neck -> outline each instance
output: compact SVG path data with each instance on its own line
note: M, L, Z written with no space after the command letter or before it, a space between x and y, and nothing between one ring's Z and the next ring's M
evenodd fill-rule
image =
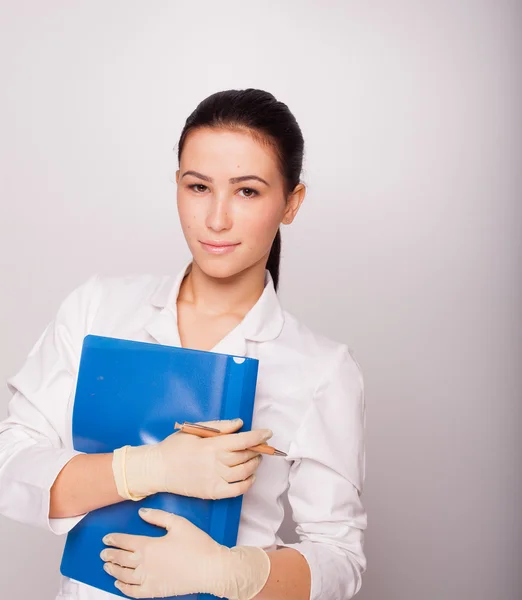
M265 259L232 277L225 278L217 278L209 276L203 272L197 263L193 260L191 270L182 282L178 298L180 300L194 305L196 309L209 315L234 314L243 318L254 305L263 293L265 282Z

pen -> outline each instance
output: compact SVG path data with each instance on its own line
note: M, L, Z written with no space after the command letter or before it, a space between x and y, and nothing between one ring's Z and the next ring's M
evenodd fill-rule
M221 435L229 435L217 429L194 423L185 422L181 424L175 422L175 428L181 430L182 432L198 436L204 438L215 437ZM259 444L248 449L264 454L287 457L286 453L266 444Z

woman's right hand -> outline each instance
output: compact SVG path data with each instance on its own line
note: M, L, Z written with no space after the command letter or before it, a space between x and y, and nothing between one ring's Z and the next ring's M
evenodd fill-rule
M270 430L254 430L246 432L234 433L243 426L242 420L204 422L200 424L219 429L225 435L209 438L202 438L178 431L157 444L126 448L115 451L113 469L119 494L126 498L139 499L160 492L167 492L205 499L218 499L234 497L244 494L251 486L254 480L254 474L261 461L261 455L247 448L266 442L273 434Z

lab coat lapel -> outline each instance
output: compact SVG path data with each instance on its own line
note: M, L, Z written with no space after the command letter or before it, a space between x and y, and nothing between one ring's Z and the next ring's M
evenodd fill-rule
M247 344L241 326L239 324L223 338L218 343L211 351L214 352L231 355L242 356L248 356L247 351Z
M248 356L252 354L248 349L252 350L252 345L247 342L262 342L272 340L278 337L284 325L284 313L280 304L269 272L265 270L265 287L261 296L242 321L213 348L213 352L242 356ZM158 343L165 345L181 346L177 318L177 309L176 304L181 284L191 265L191 261L174 277L167 277L158 288L152 298L152 303L155 308L155 312L144 328Z
M177 318L177 307L176 303L180 287L183 280L188 271L192 261L190 261L175 277L166 277L158 287L152 297L151 302L154 308L154 313L145 326L146 331L151 335L154 340L162 345L181 346Z
M157 311L145 326L146 331L160 344L170 346L181 346L177 322L176 314L171 311L168 307L162 309Z

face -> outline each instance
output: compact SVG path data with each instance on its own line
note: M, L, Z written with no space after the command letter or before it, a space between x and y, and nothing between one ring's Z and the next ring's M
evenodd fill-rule
M258 141L247 131L202 128L189 133L181 155L180 168L176 174L178 210L183 231L194 259L203 272L212 277L223 278L231 277L256 266L265 267L273 240L281 223L288 224L292 222L304 197L305 189L301 183L285 198L283 178L279 170L276 157L271 147Z

